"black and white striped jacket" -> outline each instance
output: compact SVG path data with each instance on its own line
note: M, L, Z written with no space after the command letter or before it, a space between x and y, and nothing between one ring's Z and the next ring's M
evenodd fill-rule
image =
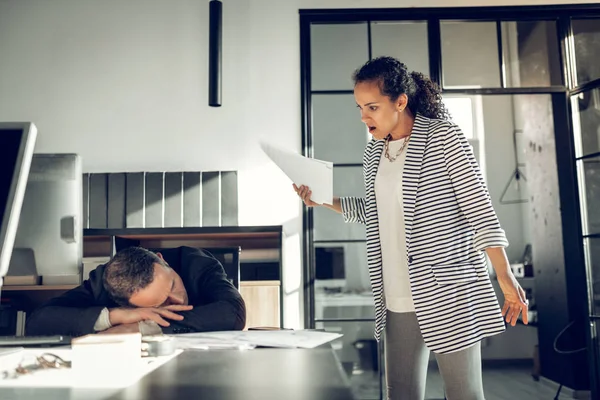
M495 213L485 184L471 147L463 134L457 126L448 121L430 119L417 114L407 150L402 182L407 253L412 294L421 331L428 348L437 353L448 353L463 349L484 338L504 331L505 327L496 296L490 281L483 250L489 247L506 247L508 242ZM371 140L365 150L363 164L366 198L345 197L340 199L344 221L365 223L367 234L367 259L375 304L375 337L379 341L386 322L386 309L383 291L382 261L375 190L375 181L384 145L384 140Z

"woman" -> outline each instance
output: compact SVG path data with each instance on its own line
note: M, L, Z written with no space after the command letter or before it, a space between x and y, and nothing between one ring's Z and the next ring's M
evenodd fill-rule
M526 324L528 307L525 294L512 273L504 251L508 243L494 211L488 192L471 148L461 130L448 119L439 88L421 73L409 73L404 64L391 57L381 57L368 62L354 73L354 96L364 122L373 138L367 145L363 160L366 198L335 198L333 204L325 206L343 215L344 221L365 223L367 228L367 257L376 310L375 337L379 340L384 331L388 399L423 400L429 351L434 351L443 380L448 400L483 399L480 340L505 331L503 317L514 326L521 311ZM484 250L492 264L505 299L504 308L500 309L488 275ZM307 206L315 206L309 187L293 185L295 190Z

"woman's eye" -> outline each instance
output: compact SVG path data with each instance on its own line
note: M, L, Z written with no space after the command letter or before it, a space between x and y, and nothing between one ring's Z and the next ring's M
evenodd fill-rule
M370 106L370 110L372 111L376 111L377 110L377 106Z

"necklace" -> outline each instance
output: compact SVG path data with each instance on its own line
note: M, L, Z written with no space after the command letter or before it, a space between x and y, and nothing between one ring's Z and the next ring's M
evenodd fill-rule
M409 141L411 136L406 137L403 144L402 145L395 155L394 157L390 156L389 151L389 142L391 138L391 135L388 135L385 139L385 148L384 155L390 162L394 162L402 153L406 147Z

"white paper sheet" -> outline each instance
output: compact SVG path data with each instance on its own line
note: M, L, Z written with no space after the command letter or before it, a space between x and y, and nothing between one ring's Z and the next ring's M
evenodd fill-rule
M252 348L258 346L285 348L313 348L332 341L342 336L341 334L307 330L275 330L271 331L236 331L216 332L196 333L176 335L176 344L179 349L213 349L228 348L235 349Z
M312 192L312 200L319 204L333 204L333 163L302 156L292 151L271 145L263 141L261 144L261 148L271 159L297 186L304 185L309 187Z

